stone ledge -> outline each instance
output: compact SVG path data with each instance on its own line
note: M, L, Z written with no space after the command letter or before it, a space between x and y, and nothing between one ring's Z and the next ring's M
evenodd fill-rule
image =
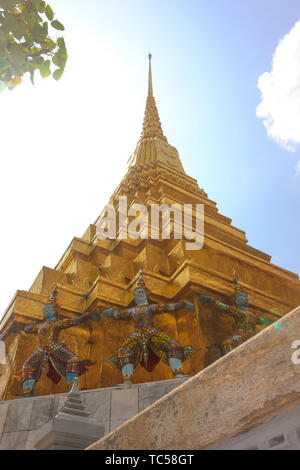
M81 391L80 395L86 405L91 417L103 428L104 435L115 429L170 391L188 379L184 378L163 381L134 384L129 387L118 386L105 388ZM12 449L17 450L35 450L34 444L38 431L49 423L62 408L69 394L61 394L10 400L0 402L0 450ZM67 446L67 438L61 433L61 438ZM130 397L130 403L125 399ZM53 429L58 434L59 429Z

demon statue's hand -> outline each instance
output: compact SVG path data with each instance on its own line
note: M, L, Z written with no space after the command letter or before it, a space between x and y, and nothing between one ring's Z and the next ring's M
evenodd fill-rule
M211 296L207 296L201 295L199 298L199 299L203 304L207 304L211 303L212 299L212 297Z
M14 323L11 325L10 325L4 333L0 334L0 339L1 341L5 341L7 337L11 334L19 333L18 332L18 326Z
M257 323L263 325L265 327L266 327L272 324L274 322L269 319L264 317L258 316L257 319Z
M194 304L193 304L190 302L186 300L184 300L186 307L188 311L193 311L193 312L195 311L195 307Z
M22 325L22 330L26 333L30 333L32 332L32 328L36 325L32 324L27 324L23 326Z
M116 320L123 319L124 317L124 311L122 311L112 307L112 308L107 309L102 312L104 316L108 318L112 318Z
M15 323L10 326L9 327L7 330L7 334L18 333L18 327Z
M113 317L113 314L115 309L112 307L113 308L109 308L107 309L102 312L105 317L109 318Z
M32 391L35 383L35 379L28 379L23 382L23 392L27 394L31 394Z
M91 319L93 321L98 322L100 319L100 317L98 313L90 312L88 314L89 319Z
M56 285L55 285L52 290L50 297L50 302L55 302L57 298L57 289Z

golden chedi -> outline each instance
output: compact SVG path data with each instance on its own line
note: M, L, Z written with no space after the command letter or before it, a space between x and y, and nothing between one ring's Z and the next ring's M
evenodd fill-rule
M274 321L300 304L300 283L297 275L272 264L270 256L248 245L245 233L231 224L231 220L219 213L216 205L198 185L196 180L185 173L177 150L169 144L163 133L153 93L150 56L149 67L149 86L142 135L130 160L127 172L108 202L117 209L121 199L125 197L129 208L134 202L150 209L152 205L204 205L204 243L202 249L187 249L185 240L172 235L169 239L160 236L135 238L119 236L121 227L117 221L116 239L100 239L96 230L102 215L88 227L82 237L73 239L54 269L43 267L28 291L17 291L1 321L1 333L6 342L7 356L6 364L1 365L0 392L3 400L22 395L22 388L17 376L25 361L39 346L38 335L26 335L26 325L43 322L43 307L48 303L53 287L57 289L58 319L75 319L90 312L100 315L100 321L94 322L90 318L60 332L59 340L80 360L87 359L92 365L79 376L79 388L83 390L110 386L122 383L122 372L117 368L110 368L105 364L116 352L132 332L131 318L108 318L101 313L108 309L120 311L134 307L134 294L141 267L148 291L150 304L175 304L185 299L196 307L189 310L182 304L180 309L172 312L164 311L153 317L153 327L164 332L179 345L190 346L197 352L187 357L182 366L184 375L193 375L208 365L214 358L208 349L212 344L220 345L235 332L235 322L232 316L216 312L216 302L233 308L235 304L234 270L238 275L239 286L248 294L249 310L253 315ZM133 379L134 383L172 379L173 375L171 368L162 359L151 372L140 366L136 366ZM34 396L66 392L67 384L64 379L55 384L46 374L34 385ZM199 295L215 299L207 304L200 301ZM257 325L256 332L264 326Z

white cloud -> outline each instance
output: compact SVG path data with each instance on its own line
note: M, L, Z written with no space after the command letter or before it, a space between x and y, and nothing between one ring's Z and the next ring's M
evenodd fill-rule
M256 111L258 117L262 119L269 136L281 146L290 151L294 151L299 148L300 140L300 20L294 26L289 33L284 36L281 40L274 53L272 63L272 70L261 75L258 80L258 87L262 94L262 99ZM297 172L300 176L300 166L298 163Z

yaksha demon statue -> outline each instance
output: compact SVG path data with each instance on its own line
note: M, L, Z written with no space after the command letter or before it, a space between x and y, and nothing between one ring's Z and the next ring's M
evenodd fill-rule
M185 300L177 303L161 304L149 304L148 291L145 286L142 269L140 271L137 286L134 292L134 298L137 306L120 311L112 307L102 312L105 317L111 317L115 319L120 319L131 318L135 329L127 338L119 349L118 354L107 361L106 364L121 369L123 377L124 384L132 384L134 368L140 363L150 373L161 360L171 367L173 374L175 378L183 377L182 361L188 358L189 354L197 353L191 346L181 347L176 340L172 338L166 333L158 329L153 326L153 319L154 315L168 312L173 312L185 307L189 310L193 310L193 305Z
M257 315L249 311L248 306L248 295L239 283L237 275L234 276L235 290L235 305L231 306L214 299L210 296L205 296L201 295L199 298L203 304L208 304L213 302L216 307L221 311L233 317L235 322L235 327L232 335L228 337L219 345L211 345L208 349L211 351L216 353L218 357L221 357L234 349L252 337L256 334L256 325L259 324L266 326L270 325L272 322L268 319Z
M23 392L24 396L31 396L35 384L43 374L47 372L47 376L56 384L60 381L61 377L65 377L67 381L68 387L72 386L74 379L86 371L86 367L95 364L88 360L80 361L77 355L72 352L67 346L59 342L59 335L61 330L75 326L88 319L98 322L99 318L95 313L89 313L81 315L76 318L57 320L57 313L61 310L56 302L57 292L55 287L50 297L49 302L43 309L44 323L28 325L23 327L24 332L28 334L38 334L40 345L25 362L22 369L15 377L23 383Z

